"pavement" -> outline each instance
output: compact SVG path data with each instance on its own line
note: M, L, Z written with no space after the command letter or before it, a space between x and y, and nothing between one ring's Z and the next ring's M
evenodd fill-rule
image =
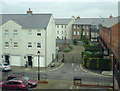
M102 71L89 69L85 68L82 64L80 64L80 68L85 72L86 72L96 75L103 76L107 76L105 77L109 76L113 76L113 71Z

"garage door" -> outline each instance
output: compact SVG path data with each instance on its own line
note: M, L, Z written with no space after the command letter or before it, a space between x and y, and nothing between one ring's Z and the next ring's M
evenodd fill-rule
M45 64L44 57L40 57L40 61L39 59L40 63L40 67L45 67ZM33 64L34 67L38 67L38 57L34 57Z
M21 57L19 56L11 56L11 59L10 64L13 66L21 66Z

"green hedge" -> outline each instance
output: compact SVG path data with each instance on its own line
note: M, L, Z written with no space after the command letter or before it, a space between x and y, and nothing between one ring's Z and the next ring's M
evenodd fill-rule
M87 55L87 57L90 57L93 58L91 57L96 58L102 58L103 56L104 55L100 52L93 52L87 51L83 51L82 53L82 57L83 55Z
M87 56L84 56L83 59L83 63L84 67L89 68L87 69L92 69L106 71L111 70L111 60L109 59L95 58L91 58Z
M93 44L95 45L91 44L89 45L85 45L85 51L98 52L102 52L102 47L98 44Z
M69 46L65 48L62 50L65 52L69 52L74 48L71 46Z

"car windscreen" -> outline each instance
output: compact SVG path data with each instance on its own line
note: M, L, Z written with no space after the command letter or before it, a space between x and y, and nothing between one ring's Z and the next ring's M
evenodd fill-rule
M27 82L29 79L29 77L24 77L24 78Z
M21 82L25 85L28 83L25 81Z

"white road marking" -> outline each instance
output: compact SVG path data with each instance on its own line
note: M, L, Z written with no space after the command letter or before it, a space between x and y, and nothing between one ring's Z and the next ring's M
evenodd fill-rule
M70 89L73 89L73 85L71 85Z

